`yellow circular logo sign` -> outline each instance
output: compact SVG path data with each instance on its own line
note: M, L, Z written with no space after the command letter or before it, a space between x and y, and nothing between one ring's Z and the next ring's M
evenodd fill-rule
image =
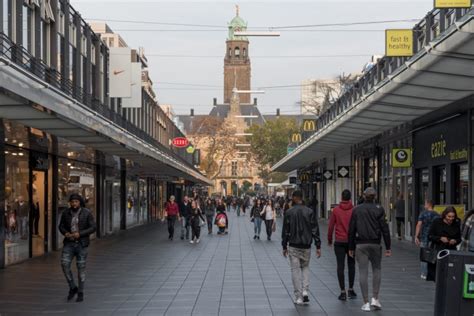
M187 147L186 151L188 152L186 153L193 154L195 150L196 149L192 146L189 146L190 147Z

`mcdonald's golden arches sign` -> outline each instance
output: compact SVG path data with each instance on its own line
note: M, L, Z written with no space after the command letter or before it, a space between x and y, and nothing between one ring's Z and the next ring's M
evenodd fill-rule
M308 119L303 121L303 131L306 132L311 132L316 130L316 122L317 121Z
M302 141L302 137L300 133L294 133L292 136L291 141L294 143L300 143Z
M304 173L300 175L299 178L301 181L302 182L308 182L310 177L309 174L305 173Z

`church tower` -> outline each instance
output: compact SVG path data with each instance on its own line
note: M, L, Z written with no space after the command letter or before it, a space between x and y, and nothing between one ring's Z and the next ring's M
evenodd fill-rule
M248 49L249 43L247 37L234 35L235 32L247 30L247 24L239 15L239 7L236 5L236 15L228 25L229 31L226 43L226 55L224 61L224 103L230 104L234 86L239 90L251 90L251 68ZM239 97L242 104L250 104L251 96L250 94L240 94Z

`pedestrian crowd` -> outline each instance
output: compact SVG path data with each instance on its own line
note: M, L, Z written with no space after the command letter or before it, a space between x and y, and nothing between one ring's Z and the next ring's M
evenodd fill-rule
M254 240L259 241L264 222L267 240L271 242L273 233L277 230L277 217L282 217L281 239L283 255L289 259L295 296L294 302L298 305L309 304L310 272L309 268L312 244L316 249L315 255L318 259L321 255L321 240L318 222L317 208L319 203L314 197L310 203L304 203L302 191L294 191L291 198L262 196L222 197L207 197L196 194L192 197L186 196L180 201L176 201L175 196L171 196L164 206L165 219L168 227L168 237L171 242L174 238L176 222L180 224L180 240L188 240L193 245L201 242L201 227L207 226L208 234L213 234L213 227L217 226L217 234L224 235L229 234L229 221L228 212L234 212L238 216L249 214L250 220L254 227ZM357 295L354 286L357 263L359 274L359 281L363 304L361 309L365 311L378 310L382 308L379 297L382 274L382 256L391 257L391 238L385 210L377 201L376 191L369 186L357 200L357 205L353 205L351 192L347 189L342 192L340 202L332 211L329 221L327 239L328 247L333 247L337 264L337 275L340 291L339 300L356 299ZM434 209L434 203L430 200L426 200L416 226L415 242L420 248L421 278L430 281L436 281L436 257L439 251L448 249L474 252L474 210L467 212L463 221L459 219L455 207L448 206L440 215ZM69 287L68 302L78 295L76 301L82 302L84 298L85 271L90 237L97 229L92 213L87 209L81 196L74 194L70 196L70 208L63 213L58 229L64 236L64 245L61 257L61 265ZM401 223L404 223L404 209L403 196L399 195L398 200L395 204L398 236L401 237ZM76 285L71 268L74 259L76 259L78 277ZM369 298L369 265L372 271L372 294ZM348 283L346 288L345 270L346 264L348 272Z

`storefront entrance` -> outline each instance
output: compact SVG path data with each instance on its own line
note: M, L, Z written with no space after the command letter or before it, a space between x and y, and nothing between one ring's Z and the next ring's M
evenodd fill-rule
M49 238L48 229L51 225L51 219L50 212L48 209L48 181L47 172L43 171L32 171L31 183L32 195L32 203L30 213L30 239L31 243L30 250L30 257L42 256L48 249Z

